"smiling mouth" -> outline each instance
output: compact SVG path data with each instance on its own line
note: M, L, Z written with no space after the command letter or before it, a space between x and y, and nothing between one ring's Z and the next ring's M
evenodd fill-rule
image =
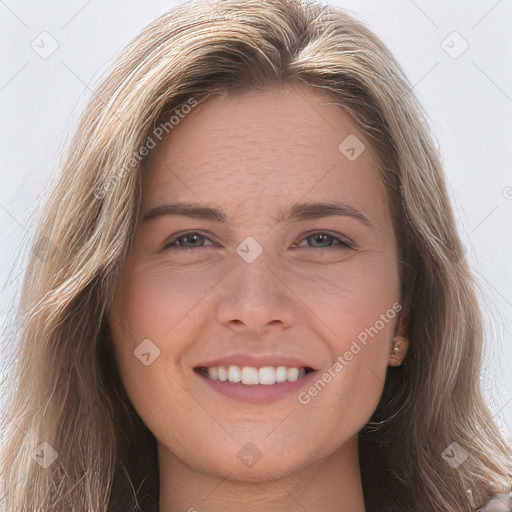
M258 368L254 367L241 367L234 365L229 366L198 367L193 370L213 381L236 383L250 386L259 385L274 385L289 382L295 382L314 370L309 367L298 368L296 367L276 366L278 367L267 366Z

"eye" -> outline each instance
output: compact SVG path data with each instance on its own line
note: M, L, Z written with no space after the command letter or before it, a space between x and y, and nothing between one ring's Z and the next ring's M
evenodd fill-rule
M192 231L190 232L182 233L175 236L170 240L164 243L162 250L171 249L191 249L198 248L202 247L206 245L214 245L213 242L211 244L207 244L206 241L211 241L209 238L202 234L197 232Z
M164 243L162 250L177 249L194 249L214 245L210 238L196 231L190 231L173 236L172 239ZM342 249L347 248L354 249L353 245L341 236L335 236L327 232L313 232L301 240L301 242L307 241L307 246L313 248L335 248ZM299 244L295 241L292 247L298 248Z
M353 249L353 245L347 240L340 236L335 236L327 232L317 232L311 233L307 236L301 240L303 241L307 241L307 246L313 248L327 248L344 249L348 248ZM299 247L298 243L294 241L293 247L295 248Z

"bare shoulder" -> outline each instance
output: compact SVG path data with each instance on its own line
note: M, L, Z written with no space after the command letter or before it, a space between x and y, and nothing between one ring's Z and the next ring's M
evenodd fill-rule
M512 492L508 494L498 495L491 498L486 502L479 512L512 512Z

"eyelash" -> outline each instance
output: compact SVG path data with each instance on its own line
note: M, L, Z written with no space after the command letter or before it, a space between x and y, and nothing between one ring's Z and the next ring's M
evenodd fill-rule
M330 238L339 242L330 246L308 247L314 249L322 248L329 249L354 249L353 244L347 240L339 236L335 236L327 231L316 231L305 234L307 235L298 241L306 240L310 238L316 237L321 235L325 235ZM183 247L178 245L174 245L179 239L193 235L199 235L199 236L209 240L207 236L197 231L190 231L181 233L164 243L162 250L177 249L183 251L193 251L204 246L192 247ZM296 241L293 242L296 249Z

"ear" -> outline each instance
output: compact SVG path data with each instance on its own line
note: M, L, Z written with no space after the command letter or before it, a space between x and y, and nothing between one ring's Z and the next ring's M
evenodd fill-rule
M408 347L409 342L407 337L395 336L393 340L392 347L389 359L389 366L397 367L401 365L407 353Z
M406 323L404 315L399 315L398 321L395 335L393 339L389 359L388 366L396 367L400 366L403 362L406 356L408 349L409 345L409 341L408 337L406 333L405 325Z

